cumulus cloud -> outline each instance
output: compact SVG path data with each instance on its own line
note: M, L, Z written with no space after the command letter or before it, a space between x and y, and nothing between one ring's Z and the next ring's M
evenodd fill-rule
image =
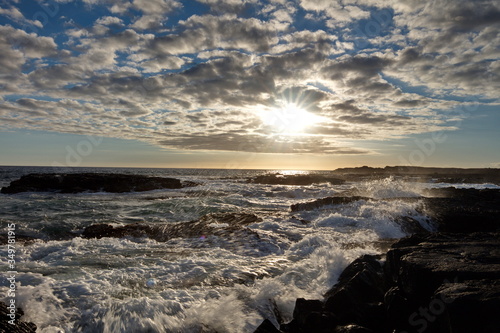
M346 5L339 1L319 0L300 0L300 6L305 10L319 14L325 17L327 26L334 27L343 26L353 21L363 19L370 17L370 12L361 8L360 6Z
M15 22L19 22L19 23L28 25L32 25L39 28L43 28L43 23L38 20L30 20L26 18L25 17L19 10L19 9L11 5L10 7L6 8L0 8L0 15L3 15L7 17Z

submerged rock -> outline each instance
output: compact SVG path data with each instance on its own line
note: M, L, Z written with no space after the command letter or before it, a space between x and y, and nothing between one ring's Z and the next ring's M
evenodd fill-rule
M329 197L323 198L308 202L303 203L299 203L291 205L291 212L312 210L326 206L333 205L337 205L346 204L357 201L361 200L365 200L367 201L372 199L368 198L369 197L354 196L338 196L334 197Z
M180 180L172 178L152 177L139 175L117 174L91 173L75 173L73 174L31 174L23 176L19 179L11 182L10 185L1 189L1 193L7 194L11 194L23 192L53 192L68 193L91 192L98 192L102 191L115 193L148 191L158 189L178 189L186 186L191 187L197 184L190 182L183 184Z
M82 233L82 237L87 238L91 238L114 237L118 238L127 237L148 237L157 241L167 241L171 239L181 237L185 238L200 237L205 237L211 235L228 235L235 232L241 231L245 225L263 221L254 214L238 213L215 213L206 215L197 220L188 222L161 224L154 224L138 223L115 227L108 224L102 224L92 225L86 228ZM244 229L248 234L253 232L248 229Z
M291 175L271 174L266 175L261 175L254 178L248 179L247 182L252 183L264 184L277 185L309 185L317 183L329 183L333 185L339 185L344 183L345 181L341 179L335 177L331 177L320 175Z
M40 239L31 236L16 234L15 237L15 243L18 245L24 245L24 246L33 244L34 243ZM0 245L4 245L8 244L9 238L8 234L0 234Z

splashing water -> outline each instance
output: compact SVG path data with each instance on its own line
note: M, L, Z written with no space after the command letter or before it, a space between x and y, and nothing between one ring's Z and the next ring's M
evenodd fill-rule
M406 236L397 218L408 216L425 224L426 217L422 215L418 200L403 200L418 197L421 189L420 185L392 178L368 182L355 182L343 185L316 184L298 187L279 185L248 184L244 180L248 172L213 175L209 174L195 175L189 170L182 179L203 183L196 188L123 194L55 194L33 193L2 197L0 203L2 223L15 222L19 232L46 239L19 247L16 253L18 290L17 305L25 310L24 320L35 322L40 332L251 332L267 317L277 325L276 307L285 321L291 319L296 298L319 299L337 280L343 269L359 255L381 253L380 240ZM196 237L171 239L160 243L147 238L118 238L85 239L73 236L90 224L103 223L122 225L140 221L153 224L189 221L211 212L243 212L256 213L263 220L246 226L243 231L217 235L201 234ZM290 205L342 193L350 193L379 200L361 200L311 211L290 212ZM214 222L213 227L223 229L228 225ZM0 292L6 294L6 283L2 280ZM0 255L7 256L7 247L1 246ZM72 234L70 240L56 237ZM177 176L183 176L182 171L175 170Z

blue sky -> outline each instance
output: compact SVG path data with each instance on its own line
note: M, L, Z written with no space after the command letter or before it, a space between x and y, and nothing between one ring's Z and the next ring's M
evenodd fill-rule
M270 0L266 1L218 0L179 1L175 0L0 0L0 165L108 166L323 169L367 165L378 166L404 164L427 166L492 167L500 165L499 135L500 47L500 4L496 1L436 0L432 1L360 0Z

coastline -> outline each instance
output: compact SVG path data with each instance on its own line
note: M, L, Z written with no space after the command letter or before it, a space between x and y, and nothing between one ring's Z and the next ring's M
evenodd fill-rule
M292 322L276 324L266 319L253 333L303 333L310 332L363 333L378 332L423 333L464 333L473 332L494 333L500 328L500 250L500 190L469 190L443 189L441 194L449 196L426 203L434 209L433 219L436 223L437 232L417 233L399 240L382 256L364 255L353 262L343 271L337 283L325 294L323 299L308 300L299 297L296 301Z
M476 295L474 306L480 308L483 301L487 304L486 309L496 309L500 295L495 294L500 277L494 273L500 270L496 265L500 263L500 258L486 254L498 247L500 212L500 189L461 189L445 187L426 189L424 196L381 197L357 194L356 190L339 193L331 197L318 197L312 201L299 201L289 206L289 213L293 223L308 228L312 222L302 218L309 211L320 210L333 212L343 206L378 205L384 202L394 202L398 205L419 202L417 212L428 217L433 222L437 232L431 233L423 227L426 221L413 219L409 214L393 221L406 233L415 235L398 240L385 255L379 256L366 255L356 260L344 269L337 282L320 300L297 298L293 314L281 315L276 307L271 315L254 332L312 332L311 327L317 332L437 332L457 332L457 327L466 326L451 321L457 308L447 308L462 303L458 311L465 311L470 304L463 304L460 294ZM188 239L202 235L202 240L214 237L230 241L235 238L260 240L259 234L247 228L248 223L257 227L263 221L258 214L221 213L204 215L194 220L185 220L175 224L159 224L143 222L124 224L91 224L77 232L66 234L67 239L80 238L89 240L102 238L131 239L149 239L161 242L167 242L173 239ZM298 189L307 184L325 180L325 176L275 175L257 178L251 184L262 181ZM423 291L419 288L419 279L409 279L412 274L420 275L436 267L444 266L450 260L459 262L447 271L436 276L429 275L423 280L434 281L434 285ZM40 193L50 188L56 193L66 191L73 195L75 187L78 191L94 191L95 187L87 189L82 187L82 182L75 182L64 188L42 186ZM402 259L413 255L423 262L429 261L435 266L410 265ZM22 310L18 310L17 320L20 331L12 332L30 332L34 323L24 323L20 319ZM420 308L434 310L439 316L431 313L425 330ZM43 240L20 235L18 239L20 245L29 245ZM481 263L488 260L494 271L484 273L481 269ZM197 183L175 180L184 187L203 186ZM340 183L347 181L342 175L336 175L327 179ZM385 186L398 181L391 177L384 181L374 183ZM489 323L486 317L481 322L494 327L500 327L497 322ZM356 177L367 179L377 179L371 173ZM406 267L408 272L399 277L400 267ZM448 257L440 255L444 249L451 249ZM157 203L165 200L164 195L159 193ZM454 297L459 301L447 303L443 301ZM416 284L418 290L416 299L412 289ZM128 183L131 192L137 191L133 184ZM485 280L489 290L480 289ZM468 272L457 277L456 272L463 270ZM147 202L157 198L147 194ZM396 175L395 177L414 177L407 175ZM446 322L436 319L442 315ZM380 239L387 244L389 239ZM314 296L322 294L325 288ZM432 328L435 321L438 328ZM255 275L257 280L263 276ZM296 296L291 297L292 304ZM494 293L488 297L487 292Z

